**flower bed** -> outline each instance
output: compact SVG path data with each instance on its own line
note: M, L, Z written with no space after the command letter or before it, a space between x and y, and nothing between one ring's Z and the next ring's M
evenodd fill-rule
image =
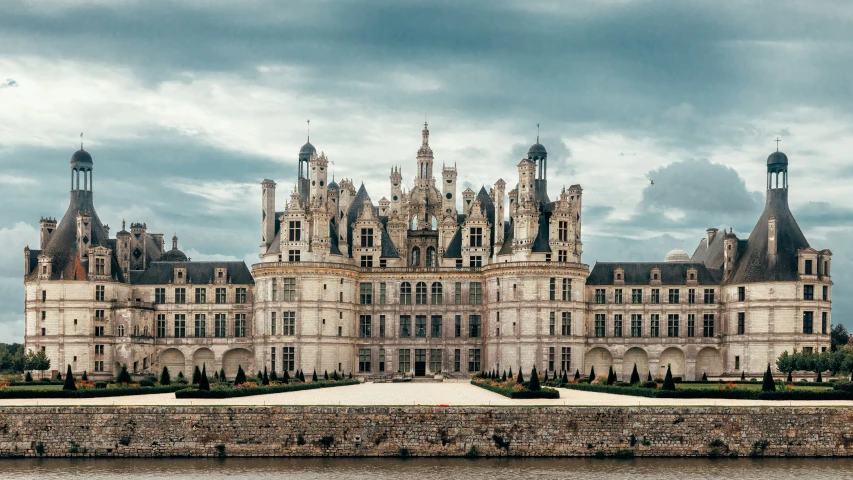
M561 384L561 388L602 393L637 396L653 398L708 399L780 400L853 400L853 392L840 389L810 390L798 389L794 386L784 385L776 385L780 390L772 392L766 392L759 390L738 388L735 383L722 384L720 389L695 389L681 387L671 391L633 386L614 386L599 384L594 385L574 383Z
M6 388L0 389L0 399L28 399L51 398L90 398L135 395L165 393L175 392L182 389L186 389L188 385L174 385L149 387L133 386L116 386L112 388L95 388L93 383L77 382L78 390L69 390L53 389L47 390Z
M543 387L537 391L532 391L527 388L526 384L522 385L517 383L513 380L509 380L504 382L482 378L475 378L471 380L471 384L505 396L514 399L559 399L559 392L551 388Z
M329 381L321 380L316 382L285 384L262 386L258 386L254 384L246 384L239 386L230 386L221 385L213 387L209 390L188 389L175 392L175 398L199 398L206 399L227 398L297 391L304 390L333 387L355 385L361 383L356 380L342 380L338 381L330 380Z

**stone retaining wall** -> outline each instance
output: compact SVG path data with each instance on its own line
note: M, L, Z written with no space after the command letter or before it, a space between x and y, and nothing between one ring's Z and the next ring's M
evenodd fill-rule
M95 456L99 457L222 456L693 456L845 456L853 454L853 408L776 408L564 407L158 407L0 407L0 456Z

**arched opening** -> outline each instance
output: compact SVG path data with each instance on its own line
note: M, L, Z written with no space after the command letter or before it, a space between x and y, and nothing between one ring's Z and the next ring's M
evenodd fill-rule
M696 377L700 379L703 373L710 377L717 377L723 374L724 368L722 358L720 353L716 348L710 347L706 347L698 352L696 359Z
M660 376L665 376L666 372L666 367L670 366L673 377L680 377L684 380L685 370L685 358L684 354L680 349L673 347L664 350L661 354L659 363L662 368L660 368Z
M419 282L416 284L415 299L415 303L419 305L423 305L427 304L427 286L425 282Z
M610 368L612 365L612 354L606 349L601 347L597 347L590 350L586 355L584 368L582 372L582 376L588 376L592 368L594 367L596 376L608 373Z
M226 378L233 379L236 375L239 366L249 375L254 371L253 356L249 350L238 348L239 349L228 350L223 356L222 361L223 367L225 370Z
M434 247L430 246L426 248L426 267L436 267L436 254L435 256L436 251Z
M645 350L637 347L633 347L626 351L623 357L623 371L622 373L623 381L629 381L635 364L641 380L646 380L649 370L648 355ZM654 372L653 377L657 375Z
M176 379L179 373L183 372L185 376L190 372L184 372L185 367L186 367L184 354L179 350L174 348L170 348L163 351L159 355L159 361L160 373L163 367L168 367L171 378Z
M439 282L434 282L431 286L431 303L435 305L441 305L443 302L443 285Z
M193 361L194 367L201 369L206 366L207 368L208 375L212 375L212 374L215 369L214 357L214 353L210 349L206 348L198 348L193 354Z
M411 252L411 266L415 267L416 266L420 266L420 248L418 247L414 247Z

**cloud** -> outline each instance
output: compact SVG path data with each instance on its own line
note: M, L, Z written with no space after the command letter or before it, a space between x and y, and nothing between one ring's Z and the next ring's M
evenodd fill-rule
M4 88L17 87L18 85L17 81L13 79L9 78L7 78L4 83L0 83L0 88Z

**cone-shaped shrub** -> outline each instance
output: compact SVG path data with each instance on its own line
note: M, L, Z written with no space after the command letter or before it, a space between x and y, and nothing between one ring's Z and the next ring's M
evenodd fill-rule
M576 381L580 380L580 376L579 369L576 369L576 371L574 379Z
M62 390L68 390L75 391L77 390L72 373L70 365L68 365L64 384Z
M591 366L591 370L590 372L589 379L590 383L595 379L596 375L595 376L594 366Z
M162 372L161 371L160 384L163 385L170 385L171 382L170 375L169 371L167 366L164 366Z
M305 381L304 371L300 369L299 374L299 381L303 383L305 383L306 379Z
M219 375L221 381L227 381L225 373L224 368L221 368Z
M764 374L762 386L762 391L775 391L776 389L775 383L771 371L769 363L767 369Z
M640 383L640 379L636 363L635 363L632 371L629 383L634 384Z
M565 370L563 373L563 376L561 380L562 383L568 383L569 380L568 379L567 373Z
M25 375L24 381L27 382L32 382L33 380L31 373L28 370Z
M528 389L531 391L541 391L541 386L539 380L538 374L535 366L532 368L530 380L528 384Z
M502 377L501 379L504 383L507 379L507 373L505 369L502 374Z
M612 385L614 384L616 380L616 376L612 366L612 364L609 368L607 383L608 385Z
M209 380L206 373L206 365L203 365L203 368L201 372L199 381L198 385L198 389L204 391L210 390Z
M324 369L324 380L329 380L329 376L326 369L325 371Z
M290 379L289 372L286 370L284 370L283 378L282 380L285 384L289 383Z
M265 365L264 370L261 379L262 385L269 385L270 381L267 370L266 366Z
M707 376L705 372L704 371L701 379L703 381L708 381L708 380Z
M238 365L238 370L235 376L234 385L240 385L246 382L246 375L241 365Z
M194 367L192 379L192 384L197 384L200 382L201 376L201 371L197 365Z
M821 382L823 381L822 376L822 372L818 371L817 374L816 382Z
M654 381L651 375L650 371L648 372L647 381L652 382L650 381Z
M549 381L548 376L548 371L547 368L544 374L544 377L542 381L545 385Z
M269 377L269 378L271 382L276 382L278 381L278 377L276 372L275 370L271 370Z
M510 368L508 374L508 378L514 378L514 377L511 367Z
M263 373L259 369L256 376L259 382L261 382L263 377Z
M61 373L58 373L56 376L56 380L58 381L62 381L63 379L63 377Z
M353 379L353 373L352 370L349 374L349 379Z
M185 377L182 371L179 371L178 377L177 377L179 381L185 381Z
M81 380L84 381L88 382L88 380L87 371L84 371L81 377Z
M123 384L127 384L131 382L131 378L126 365L122 365L120 372L117 378L117 382Z
M742 370L741 381L742 379L742 381L746 379L745 375L745 371Z
M661 388L663 390L668 390L672 391L676 389L673 379L671 371L671 367L668 363L667 370L664 382Z
M337 381L341 379L341 376L339 376L336 370L334 372L333 370L332 380L333 380Z
M214 374L214 379L217 381L219 381L219 375L217 371L215 371Z
M316 370L314 370L312 376L312 382L314 382L318 381L318 376L317 378Z
M522 373L521 369L520 367L518 374L516 382L518 384L523 384L524 382L523 374Z

